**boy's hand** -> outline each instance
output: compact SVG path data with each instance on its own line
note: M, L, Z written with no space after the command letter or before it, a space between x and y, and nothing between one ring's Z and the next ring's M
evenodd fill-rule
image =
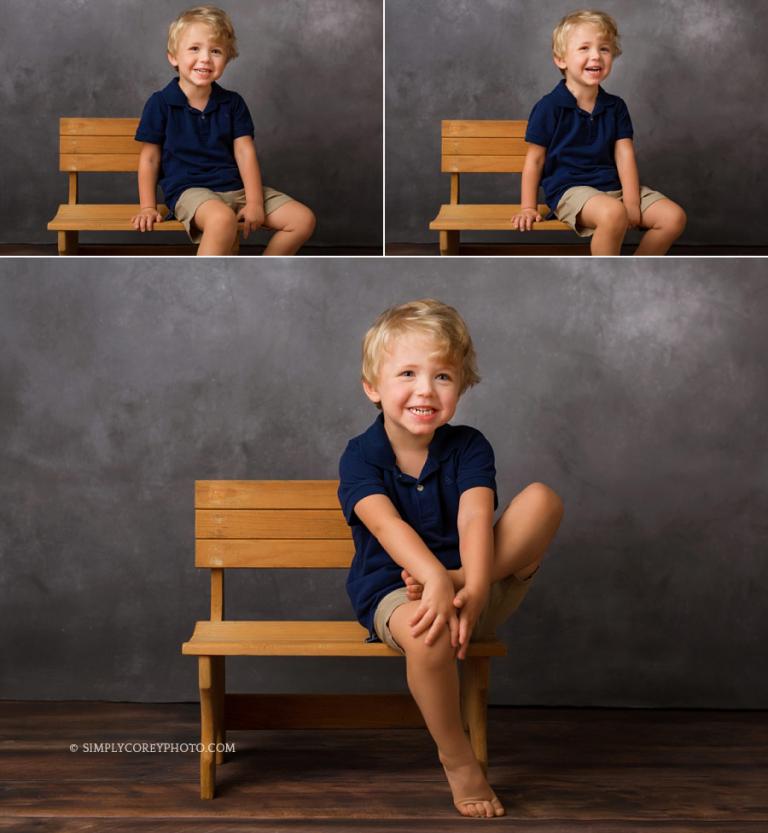
M455 593L453 584L446 570L442 569L428 578L424 584L421 599L421 603L409 623L411 627L413 636L417 637L426 631L425 644L430 645L436 641L442 629L447 626L450 632L451 644L454 648L458 645L459 625L456 609L453 604L453 600Z
M455 607L459 609L458 621L459 625L458 634L458 645L459 649L457 655L458 659L465 659L473 629L486 603L488 595L488 589L484 592L470 590L465 586L456 593L453 603Z
M537 209L525 208L511 217L512 228L521 231L530 231L535 222L539 222L543 219Z
M247 203L237 214L237 221L243 220L243 239L247 239L251 231L255 231L263 225L265 218L264 207L255 203Z
M155 207L143 207L140 212L132 217L131 221L135 229L142 232L147 231L152 231L153 225L163 221L163 216L159 213Z
M641 223L641 212L639 203L637 204L630 204L624 203L627 214L629 228L638 228Z

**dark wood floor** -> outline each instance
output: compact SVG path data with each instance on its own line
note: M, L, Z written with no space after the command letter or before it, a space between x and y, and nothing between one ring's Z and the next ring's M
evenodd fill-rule
M485 257L496 256L545 256L549 257L572 256L589 256L589 245L578 243L551 245L501 243L462 243L462 255L481 256ZM701 256L724 256L728 257L747 256L768 256L768 246L729 246L707 245L696 246L688 245L676 245L670 250L669 255L686 257ZM386 247L386 256L439 256L439 247L436 241L432 244L388 243ZM629 256L633 254L637 244L622 247L622 255Z
M82 256L143 256L162 257L195 256L196 247L190 243L158 244L153 245L127 244L106 245L102 244L84 244L78 253ZM301 249L301 256L331 256L335 257L358 256L382 256L382 247L353 246L342 247L306 246ZM53 244L0 244L0 257L21 257L58 256L57 247ZM264 245L241 245L240 256L259 256L263 251Z
M429 739L424 730L358 731L230 732L236 751L218 771L216 799L204 802L198 798L198 760L195 752L84 752L87 743L196 743L198 709L192 704L47 703L0 702L0 831L110 831L225 833L232 831L412 831L422 833L450 833L488 823L498 830L544 833L691 833L695 831L765 833L768 829L768 712L656 711L492 708L489 713L490 779L509 810L506 818L490 821L465 820L455 815Z

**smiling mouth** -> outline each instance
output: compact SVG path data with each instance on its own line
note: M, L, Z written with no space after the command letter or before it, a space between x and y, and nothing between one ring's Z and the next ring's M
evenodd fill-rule
M602 67L587 67L586 71L589 73L594 74L598 74L602 71Z
M412 407L408 409L411 413L418 415L430 415L436 412L434 408L428 408Z

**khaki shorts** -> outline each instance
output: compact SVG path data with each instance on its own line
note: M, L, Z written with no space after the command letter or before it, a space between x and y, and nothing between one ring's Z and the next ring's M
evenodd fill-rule
M535 573L524 580L511 576L491 584L488 601L475 625L470 641L485 641L495 639L496 629L518 608L531 585ZM389 620L396 609L408 601L406 589L401 587L384 596L377 606L374 616L374 629L379 639L399 653L405 653L395 640L389 628Z
M577 225L577 218L587 201L595 195L606 195L622 201L622 190L610 191L601 191L589 186L575 186L567 190L563 195L554 212L557 218L570 226L579 236L586 237L592 236L594 229ZM666 199L664 194L641 185L640 196L640 209L642 213L654 203L662 199Z
M218 199L230 207L236 214L245 204L245 189L226 192L216 192L206 188L193 187L183 191L174 208L174 215L185 227L192 242L199 243L202 237L202 232L193 225L194 215L201 204L211 199ZM283 205L293 200L290 196L264 185L263 192L265 217Z

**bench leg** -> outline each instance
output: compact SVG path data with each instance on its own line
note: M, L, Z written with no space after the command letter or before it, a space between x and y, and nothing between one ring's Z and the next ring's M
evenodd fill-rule
M464 723L469 732L470 740L475 755L483 770L487 771L488 762L487 745L487 695L490 661L489 657L470 657L465 660L463 665L462 686L462 712Z
M78 250L78 231L61 231L57 233L58 241L58 251L60 256L69 255L76 255Z
M439 231L440 241L440 253L442 256L449 255L459 255L460 231Z
M226 741L225 708L226 685L225 680L225 657L221 656L211 657L212 663L212 674L214 709L214 741L217 745L215 756L215 762L218 766L224 762L223 745Z
M212 658L207 656L199 656L199 680L201 715L201 740L202 750L200 754L200 793L201 799L212 799L215 791L215 753L211 750L211 746L214 742L215 730L215 713L213 691L213 677Z

